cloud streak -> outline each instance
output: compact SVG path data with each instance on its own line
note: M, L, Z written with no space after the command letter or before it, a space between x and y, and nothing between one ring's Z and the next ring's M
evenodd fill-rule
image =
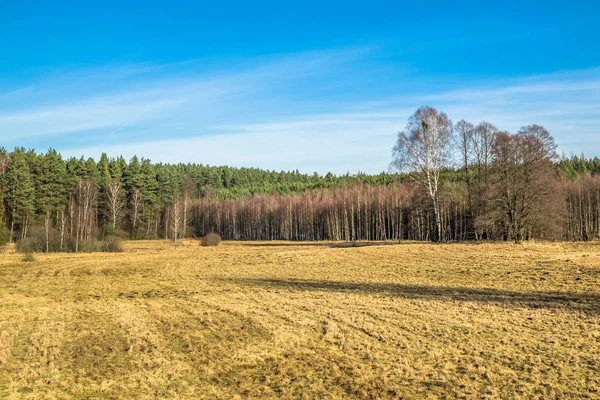
M466 88L451 82L445 84L450 90L436 90L416 71L400 68L392 75L379 74L372 60L379 50L371 48L350 48L341 50L309 52L213 65L202 60L164 65L145 64L54 74L42 80L0 93L0 141L7 146L22 145L43 149L54 146L66 156L97 156L103 152L130 157L135 154L164 162L195 162L280 169L299 169L304 172L379 172L386 170L395 136L415 109L426 104L439 108L455 120L463 118L475 122L486 120L502 129L515 130L526 124L536 123L544 125L554 134L561 149L567 153L600 155L600 68L493 82L487 81L472 83ZM424 94L421 87L429 88Z

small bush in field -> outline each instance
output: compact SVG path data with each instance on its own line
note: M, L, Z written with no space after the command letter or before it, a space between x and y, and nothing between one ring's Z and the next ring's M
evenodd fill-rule
M84 253L101 252L122 252L123 250L122 243L120 238L114 237L108 237L104 241L93 239L91 239L85 242L81 242L79 246L79 251Z
M201 240L201 246L206 246L204 247L211 246L217 246L221 243L222 239L220 235L217 233L209 233L205 235L204 235Z
M103 243L103 247L102 251L105 252L124 252L123 247L121 238L120 238L116 236L109 236L111 237L107 237Z
M43 252L45 248L45 244L40 240L33 237L29 237L25 239L18 240L15 245L16 250L18 253L29 254L39 252Z
M35 258L32 253L27 253L22 257L21 261L24 262L35 262Z
M15 245L17 252L25 254L30 253L37 253L46 252L46 235L43 228L34 227L29 230L28 238L17 240ZM60 239L57 233L53 231L50 231L48 239L48 252L56 252L60 251Z

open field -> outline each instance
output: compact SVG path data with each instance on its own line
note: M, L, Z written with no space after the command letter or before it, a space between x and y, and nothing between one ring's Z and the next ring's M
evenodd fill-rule
M177 248L167 242L128 242L124 254L39 254L35 262L25 263L8 248L0 256L0 398L348 398L422 398L426 397L503 398L600 398L600 244L461 244L441 245L413 243L345 248L332 243L226 242L217 248L201 248L192 240Z

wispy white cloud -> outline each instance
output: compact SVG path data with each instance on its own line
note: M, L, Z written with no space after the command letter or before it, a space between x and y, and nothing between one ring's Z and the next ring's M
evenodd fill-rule
M146 64L65 72L61 74L54 72L44 81L0 94L0 130L21 137L36 136L52 133L60 133L137 125L154 122L161 116L167 119L178 115L181 110L195 110L183 118L230 112L230 108L244 108L244 102L251 104L259 98L261 92L280 90L281 86L309 77L325 74L331 67L345 62L364 53L365 49L347 49L328 52L312 52L283 56L278 59L269 58L246 61L236 68L222 67L224 71L202 72L202 60L185 63L158 65Z
M600 154L600 69L567 72L502 81L471 83L468 88L455 86L452 90L421 92L409 90L390 96L389 87L407 80L413 89L425 80L414 73L406 76L406 71L376 81L373 87L367 61L374 50L369 48L351 48L341 50L312 52L233 62L228 65L211 66L204 60L166 65L145 64L54 74L48 79L0 94L0 140L11 145L27 144L37 148L56 147L66 155L96 157L103 152L129 157L134 154L165 162L183 161L260 167L272 169L299 169L305 172L379 172L387 169L395 134L402 129L411 113L420 106L427 104L442 110L455 120L462 118L475 122L487 120L502 129L515 130L524 124L538 123L546 126L555 136L562 150L568 153Z
M520 126L536 123L546 126L555 137L561 151L576 154L583 152L589 155L600 155L600 68L582 71L563 72L521 79L492 87L486 86L428 96L423 99L444 108L447 113L455 118L462 118L473 121L488 120L502 129L516 131Z
M390 133L398 127L399 120L365 120L348 115L346 121L324 120L301 121L286 123L255 125L246 127L232 128L232 132L206 136L154 141L121 145L95 146L68 150L64 154L70 156L97 156L103 152L114 155L122 155L128 158L136 154L141 154L155 161L170 162L176 161L187 162L200 162L213 165L254 166L276 170L298 169L308 173L316 171L323 173L329 171L336 173L363 171L382 171L387 168L390 145Z

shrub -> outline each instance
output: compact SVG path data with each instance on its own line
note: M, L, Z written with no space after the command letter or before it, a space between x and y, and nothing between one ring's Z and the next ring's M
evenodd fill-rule
M27 237L26 239L22 239L17 241L15 245L16 251L19 253L29 254L37 252L43 252L45 249L45 242L41 241L34 237Z
M220 235L217 233L208 233L202 237L201 242L201 246L217 246L221 243L222 239Z
M6 226L5 226L4 222L0 221L0 245L2 245L6 243L7 241L8 236L9 236L6 230ZM2 214L0 214L0 219L2 216Z
M121 239L115 236L109 236L104 240L91 239L87 241L79 242L78 247L78 252L122 252L123 250ZM20 253L37 253L46 251L46 243L45 232L43 229L33 228L27 238L16 241L16 251ZM76 242L71 238L65 237L63 243L62 250L60 244L60 236L55 232L50 232L49 237L49 252L76 252Z
M86 253L99 252L102 247L101 241L95 239L91 239L89 240L80 242L78 245L78 252Z
M102 251L105 252L122 252L124 251L121 238L120 238L116 236L109 236L104 240L103 245Z
M79 252L122 252L123 248L122 243L120 239L116 237L107 237L104 241L93 239L83 242L79 243Z
M32 253L28 252L22 257L21 261L24 262L35 262L35 258Z
M29 253L46 252L46 240L44 228L34 227L29 230L27 238L16 241L16 250L20 253ZM57 233L53 230L49 232L49 252L56 252L60 251L60 239Z

